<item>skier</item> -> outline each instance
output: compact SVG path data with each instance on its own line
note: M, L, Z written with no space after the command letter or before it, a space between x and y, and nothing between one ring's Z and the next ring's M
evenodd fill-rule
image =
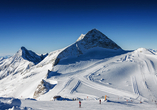
M101 98L99 101L99 104L101 104Z
M110 98L106 95L105 94L105 98L104 102L107 102L107 98ZM118 99L119 101L119 98Z
M81 108L81 101L79 101L79 108Z
M105 95L105 102L107 99L107 95Z

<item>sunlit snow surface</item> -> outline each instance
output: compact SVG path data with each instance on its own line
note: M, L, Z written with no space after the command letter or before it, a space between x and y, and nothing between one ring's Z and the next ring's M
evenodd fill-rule
M156 70L157 66L157 56L150 51L143 48L139 48L138 50L132 51L113 50L107 49L97 49L90 51L85 54L78 57L72 57L67 59L63 59L56 65L52 69L52 64L45 61L56 53L54 53L47 57L41 64L44 62L44 66L37 67L22 75L21 74L17 74L13 76L9 76L0 81L1 85L0 91L1 99L1 103L7 97L15 97L20 98L21 104L18 109L24 109L50 110L61 109L61 110L66 108L71 109L78 109L78 101L53 101L53 96L58 95L72 99L73 98L78 98L82 99L82 109L100 109L107 108L111 110L117 109L122 110L131 109L140 110L138 109L146 110L150 110L156 109L155 101L157 97L157 87L156 89L157 81L157 74ZM26 98L32 98L35 90L37 86L40 82L42 78L48 82L52 84L56 84L56 86L48 92L42 95L37 98L38 101L32 100L23 100ZM107 102L103 102L103 98L101 106L99 103L99 98L106 95L109 97ZM51 77L47 79L45 75L47 73L48 69L51 70ZM13 106L12 109L16 109Z
M157 105L156 105L152 103L140 103L137 101L127 101L123 99L119 98L115 99L109 98L111 99L106 102L103 101L105 100L101 100L101 104L99 104L99 100L94 100L88 99L81 101L81 108L79 108L79 104L78 101L37 101L33 99L18 99L12 98L0 97L0 109L3 110L81 110L105 110L103 109L112 110L147 110L155 110L157 109Z

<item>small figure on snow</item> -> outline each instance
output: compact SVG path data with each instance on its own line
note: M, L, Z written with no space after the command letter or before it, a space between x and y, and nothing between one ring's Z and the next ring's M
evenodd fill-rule
M105 95L105 100L103 101L107 101L107 97L109 96Z
M79 101L79 108L81 108L81 101Z
M101 98L99 101L99 104L101 104Z

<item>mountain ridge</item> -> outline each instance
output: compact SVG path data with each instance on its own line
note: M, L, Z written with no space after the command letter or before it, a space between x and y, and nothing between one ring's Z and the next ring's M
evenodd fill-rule
M4 78L11 74L13 75L18 73L22 74L24 72L28 69L29 69L35 65L36 65L44 59L48 54L39 56L40 55L38 55L32 51L31 50L27 50L26 48L22 46L16 53L16 54L6 59L4 59L0 60L0 79Z
M28 50L23 46L22 46L19 51L20 55L25 59L34 63L35 65L42 61L48 54L44 55L43 54L39 56L40 55L38 55L34 52L30 50Z

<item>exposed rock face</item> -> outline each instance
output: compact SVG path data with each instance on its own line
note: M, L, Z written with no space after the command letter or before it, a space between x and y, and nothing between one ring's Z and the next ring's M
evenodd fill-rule
M44 59L47 55L47 53L45 56L43 55L40 56L33 52L34 51L28 50L24 47L21 47L21 48L19 52L21 56L25 59L34 63L35 64L37 64Z
M54 87L56 84L51 84L48 82L46 82L43 78L42 80L38 86L37 87L34 93L33 99L34 98L40 97L39 96L44 94Z
M121 49L121 47L119 46L105 35L99 31L95 29L93 29L87 33L84 37L80 36L81 38L79 39L82 39L78 41L79 45L83 46L85 49L89 49L95 47L100 47L110 49Z

